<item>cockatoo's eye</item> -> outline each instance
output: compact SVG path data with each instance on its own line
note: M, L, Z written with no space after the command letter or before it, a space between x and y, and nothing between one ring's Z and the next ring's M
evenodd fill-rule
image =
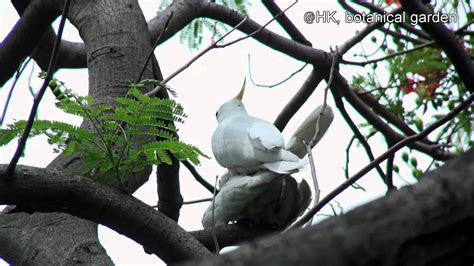
M218 117L218 112L217 110L215 114L216 118Z

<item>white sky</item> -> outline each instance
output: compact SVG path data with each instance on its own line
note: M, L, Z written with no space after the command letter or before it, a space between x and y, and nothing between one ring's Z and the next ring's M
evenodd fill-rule
M250 39L248 39L224 49L216 49L209 52L169 83L178 93L177 101L183 105L188 117L184 125L180 126L179 132L181 139L198 147L211 156L210 138L217 124L215 120L215 112L221 103L234 96L240 88L243 78L248 76L248 57L250 53L252 64L252 76L257 82L268 84L279 82L304 64L264 46ZM344 24L343 13L335 1L301 1L286 13L315 47L328 51L353 36L356 30L362 28L362 24ZM344 181L345 149L352 135L338 111L334 108L335 119L327 134L314 150L315 159L322 197ZM283 85L270 89L256 87L248 81L244 102L249 113L272 122L289 99L295 94L311 70L309 66ZM141 246L109 229L101 226L99 232L101 241L116 264L157 264L161 261L155 256L145 254ZM165 78L196 55L197 51L190 51L185 44L180 44L178 35L156 49L156 53ZM373 173L366 175L359 183L368 191L349 189L336 198L346 210L384 194L385 189L379 177ZM15 90L4 125L17 120L26 119L30 111L32 100L27 85L28 74L24 74ZM28 141L26 156L20 160L20 164L44 167L55 157L43 136ZM313 109L322 103L323 89L326 84L321 84L312 96L285 129L284 135L287 140L299 124ZM87 93L87 70L62 70L55 76L76 92L83 95ZM201 229L200 219L208 203L182 206L179 225L188 230ZM209 197L210 193L200 186L183 165L181 175L182 193L185 201ZM43 119L63 120L78 124L80 120L66 115L55 109L53 95L47 92L40 106L39 117ZM339 25L329 23L307 24L303 21L303 14L307 11L337 10L336 17L343 22ZM2 1L0 5L0 39L4 39L16 21L18 17L10 3ZM148 182L133 195L150 205L157 205L156 178L153 174ZM202 159L202 164L196 168L212 184L215 176L221 174L225 171L213 160ZM355 144L351 152L350 172L354 173L369 162L362 148ZM254 1L250 10L250 16L261 24L267 22L271 17L261 4ZM157 13L158 1L139 1L148 21ZM16 142L0 149L0 163L8 163L16 147ZM368 73L361 68L350 68L342 66L340 71L349 81L356 72ZM385 150L380 137L374 137L371 141L374 154L378 155ZM65 31L65 39L79 41L79 37L72 25L68 24ZM3 109L8 91L11 85L10 80L0 91L0 110ZM286 36L275 22L267 28ZM42 81L35 78L32 83L35 91L39 88ZM243 35L235 32L225 40L229 41ZM306 171L297 175L303 178L310 178L310 172ZM283 8L292 3L287 1L278 1L279 5ZM358 46L345 57L349 60L354 51L360 51ZM323 214L331 214L329 207L322 210ZM405 184L396 177L395 184L400 185ZM206 36L203 48L210 42ZM334 106L331 95L328 104ZM368 41L365 50L372 48ZM346 104L350 113L354 114L353 110ZM35 77L39 68L35 67ZM409 174L404 175L411 181Z

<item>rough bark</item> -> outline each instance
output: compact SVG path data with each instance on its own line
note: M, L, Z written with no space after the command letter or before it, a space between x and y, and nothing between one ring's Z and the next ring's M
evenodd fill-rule
M208 255L210 253L197 240L160 212L129 195L122 193L84 177L67 175L62 171L52 171L34 167L18 166L15 172L15 176L6 176L6 165L1 165L0 170L0 204L17 204L26 210L36 213L31 215L37 218L35 225L58 217L65 217L60 213L51 213L52 215L41 214L35 212L51 212L61 211L92 221L102 224L136 241L168 263L200 256ZM69 248L68 242L76 249L80 248L76 242L83 242L81 235L83 234L88 236L96 234L95 226L89 221L86 229L74 223L68 222L67 226L59 227L47 227L48 235L48 240L62 248ZM68 239L59 236L63 229L70 234ZM16 213L4 216L7 222L12 220ZM6 243L11 249L15 248L15 240ZM67 259L75 258L66 256L58 259L55 264ZM80 236L72 233L78 230L82 232ZM32 224L26 223L24 227L30 228ZM43 242L41 238L34 242ZM39 223L41 216L46 216ZM65 244L57 245L64 240ZM0 236L4 235L0 230ZM24 237L30 237L26 233ZM2 256L4 251L0 251Z
M112 265L111 261L97 239L97 227L95 223L90 221L84 220L65 213L41 213L37 212L33 213L23 213L0 214L0 242L3 246L0 250L0 257L12 264L25 265L50 265L54 262L55 265L93 264L108 265ZM62 238L54 237L58 232L61 232ZM60 253L62 257L55 255Z
M296 230L260 240L250 244L241 246L238 250L218 257L214 257L198 262L194 261L185 265L356 265L472 265L474 261L474 204L474 149L436 170L427 173L419 183L413 186L405 187L385 197L359 207L341 216L330 218L314 226L300 230Z
M72 2L68 16L69 21L77 28L85 44L87 55L87 64L89 71L89 93L95 100L97 104L112 104L115 97L123 96L128 91L125 81L136 79L151 48L149 32L142 12L137 2L132 0L112 1L84 1L78 0ZM24 242L22 247L12 244L9 257L11 261L20 264L26 263L25 259L34 257L34 253L46 254L42 257L48 260L29 261L29 264L56 264L65 260L77 263L85 261L95 264L103 264L107 257L107 263L112 263L103 249L96 249L100 244L97 239L96 225L92 225L94 230L89 229L90 223L73 216L54 213L35 217L26 215L22 216L15 214L17 218L29 219L23 224L36 223L40 225L32 228L29 232L34 235L42 231L49 231L48 237L53 241ZM26 38L36 38L34 43L38 43L43 33L49 28L54 16L59 12L51 14L51 10L62 10L61 1L32 1L23 14L22 18L27 17L32 21L21 19L12 33L20 35L28 30L28 26L34 25L35 33ZM67 173L73 171L81 164L77 157L65 157L60 154L47 168ZM140 186L148 179L151 169L146 170L129 178L128 191L132 192ZM79 234L73 234L73 230L57 230L57 220L67 217L69 226L85 233ZM51 19L41 21L41 13L35 15L33 3L55 5L51 7L40 9ZM13 214L4 214L0 220L0 228L5 228L8 216ZM144 74L144 78L152 78L151 63ZM21 234L24 230L19 227L7 233L12 235ZM24 45L23 49L33 51L29 39ZM60 242L65 236L70 237L71 241ZM82 243L88 243L89 247L80 248ZM8 51L3 42L1 51ZM98 257L96 250L101 253ZM84 127L91 126L84 123ZM27 249L30 253L24 254ZM16 37L11 40L16 41Z

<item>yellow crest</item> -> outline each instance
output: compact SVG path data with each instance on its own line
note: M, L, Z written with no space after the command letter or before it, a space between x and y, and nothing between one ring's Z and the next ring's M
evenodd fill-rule
M234 99L238 99L238 100L242 101L245 89L246 79L245 77L244 79L241 90L240 91L238 95L234 97Z

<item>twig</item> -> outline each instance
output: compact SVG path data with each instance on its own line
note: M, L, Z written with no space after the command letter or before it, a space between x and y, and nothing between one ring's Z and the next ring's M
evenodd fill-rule
M215 250L216 254L219 254L220 248L219 249L219 244L217 238L215 227L215 204L216 190L218 178L218 176L216 176L214 186L213 196L212 201L212 225L211 229L213 240L215 246Z
M428 41L409 49L402 51L392 53L382 57L362 62L351 61L342 59L341 63L350 65L354 65L365 66L365 65L375 63L398 56L406 54L435 44L437 43L434 41ZM469 26L474 23L474 20L471 20L455 31L456 34L462 33Z
M24 71L31 60L33 58L29 57L28 58L20 67L19 67L17 71L14 79L7 96L5 104L3 109L2 114L0 117L0 126L2 126L3 122L5 119L6 113L8 109L9 104L11 100L13 92L19 79L19 78Z
M211 201L214 199L212 198L205 198L203 199L193 200L189 201L185 201L184 200L183 205L189 204L187 205L192 204L201 203Z
M305 145L307 151L308 159L310 166L311 174L313 182L314 190L314 206L315 206L319 203L320 197L320 191L315 167L313 155L312 156L311 144L309 144L304 141L303 140L303 144ZM307 224L311 226L313 219L314 215L309 221ZM317 122L316 124L320 123L319 122L319 118ZM316 131L315 136L318 135Z
M155 95L161 88L163 86L183 71L196 61L198 59L212 49L216 47L217 43L226 37L231 33L240 27L244 22L248 20L248 17L246 17L229 31L221 37L220 38L213 42L207 47L196 55L189 61L184 65L174 72L169 76L161 82L161 84L157 86L152 90L150 92L146 93L146 95L151 96Z
M210 192L213 193L214 193L215 187L214 187L210 184L199 174L195 168L189 161L185 160L180 162L182 162L182 163L190 172L199 183ZM218 191L217 192L218 194Z
M154 95L166 84L180 73L189 67L193 63L202 56L211 50L215 48L223 48L231 45L246 39L253 36L263 30L263 29L280 15L287 11L290 8L298 2L296 1L292 4L281 13L274 17L268 22L255 31L243 37L237 39L228 43L220 45L218 43L221 41L231 33L240 27L244 23L249 19L246 17L234 27L229 31L221 37L215 41L211 42L211 44L203 50L196 55L189 61L165 79L157 86L152 90L145 95L151 96Z
M425 42L418 39L414 38L411 37L401 33L401 32L391 30L384 27L380 27L376 29L398 39L405 40L415 44L419 44ZM361 13L348 4L343 0L339 0L338 3L345 9L353 14L357 14L360 15Z
M144 64L143 65L139 75L136 81L136 83L139 83L145 71L146 67L148 64L154 53L154 51L158 45L162 37L167 30L169 26L169 22L170 22L173 16L174 12L172 10L162 30L156 39Z
M298 42L305 45L312 46L311 42L309 42L299 30L292 22L283 12L279 6L273 1L275 0L263 0L262 2L263 4L272 15L276 17L276 20L294 41Z
M350 140L346 148L346 157L344 170L345 178L348 179L349 179L349 169L350 155L349 155L352 145L356 139L356 138L355 134ZM366 189L361 186L355 183L351 185L353 187L351 188L363 190L365 193Z
M353 132L356 138L357 138L364 148L368 157L369 157L369 160L373 161L375 157L374 156L372 152L371 148L367 141L362 134L347 112L345 108L344 103L340 94L338 90L333 90L333 95L336 106L339 110L344 119L349 126ZM380 166L376 166L376 169L378 173L384 182L385 182L386 178L385 175ZM347 179L350 176L346 176ZM348 167L348 165L345 166Z
M314 146L314 143L317 139L320 129L320 121L324 113L327 106L327 99L328 91L332 83L334 77L335 69L338 65L341 58L338 47L336 47L336 51L332 54L334 54L331 64L331 66L326 88L324 90L324 95L323 106L321 112L318 117L316 123L316 129L312 139L309 144L311 145L309 146Z
M237 39L228 43L220 45L216 44L216 48L223 48L229 46L246 39L251 37L262 31L263 29L276 19L287 11L297 3L297 0L281 12L275 16L270 20L259 28L253 32L243 37Z
M392 192L397 190L397 189L393 184L393 174L394 158L394 154L390 155L387 160L386 173L386 178L385 183L387 187L387 195Z
M378 21L368 25L362 30L358 32L358 33L343 44L340 47L340 52L342 55L344 54L351 49L354 45L358 43L362 40L374 30L384 25L384 22L380 22ZM399 7L401 8L397 8L388 14L394 15L402 12L403 8Z
M402 139L381 155L371 162L366 166L331 192L316 205L305 214L301 219L290 226L287 230L299 227L306 223L320 210L333 199L354 183L361 178L378 165L402 148L427 136L435 130L453 118L472 103L474 99L474 93L472 93L456 107L450 112L434 123L419 133Z
M316 121L316 129L314 135L309 143L303 142L306 148L312 176L314 189L314 203L315 207L319 202L320 198L320 193L314 161L311 147L315 146L320 130L320 122L323 115L327 106L327 94L332 82L335 69L338 64L340 57L338 52L338 48L336 46L336 51L332 60L330 72L328 80L327 85L324 91L324 99L323 106L319 115ZM314 215L307 224L311 225Z
M32 67L30 73L28 77L28 88L30 92L31 96L33 96L34 98L35 92L33 90L32 86L31 83L32 85L32 80L35 68L35 64L32 64Z
M70 2L69 0L65 0L64 6L61 19L59 26L58 31L50 60L47 71L47 74L41 88L38 93L35 97L28 120L22 135L19 140L17 148L6 170L7 176L13 176L16 166L25 148L27 140L31 131L34 120L38 107L52 77L56 62L58 52L61 41L61 38L65 24L66 18L67 13L69 8Z
M418 29L405 22L401 22L403 23L395 23L398 25L402 28L406 30L408 32L416 35L421 38L426 40L430 40L431 39L429 35L421 30ZM364 0L363 1L359 0L353 0L352 2L369 9L370 11L375 12L379 14L384 14L387 12L383 8L377 5L376 5L372 2Z
M364 65L375 63L388 59L398 56L406 54L432 45L436 43L433 41L429 41L422 44L406 50L393 53L387 55L382 57L362 62L350 61L346 60L342 60L341 63L351 65L366 66Z
M346 179L350 178L349 177L349 170L350 154L350 150L352 146L352 145L356 139L356 138L355 134L354 137L353 135L348 143L345 151L346 153L345 167L344 170Z
M249 77L253 85L258 86L256 87L272 88L280 85L291 79L294 76L303 70L308 64L309 63L305 63L302 67L298 69L282 80L276 83L268 85L264 84L259 84L254 81L252 74L251 68L250 53L248 56L248 63Z

